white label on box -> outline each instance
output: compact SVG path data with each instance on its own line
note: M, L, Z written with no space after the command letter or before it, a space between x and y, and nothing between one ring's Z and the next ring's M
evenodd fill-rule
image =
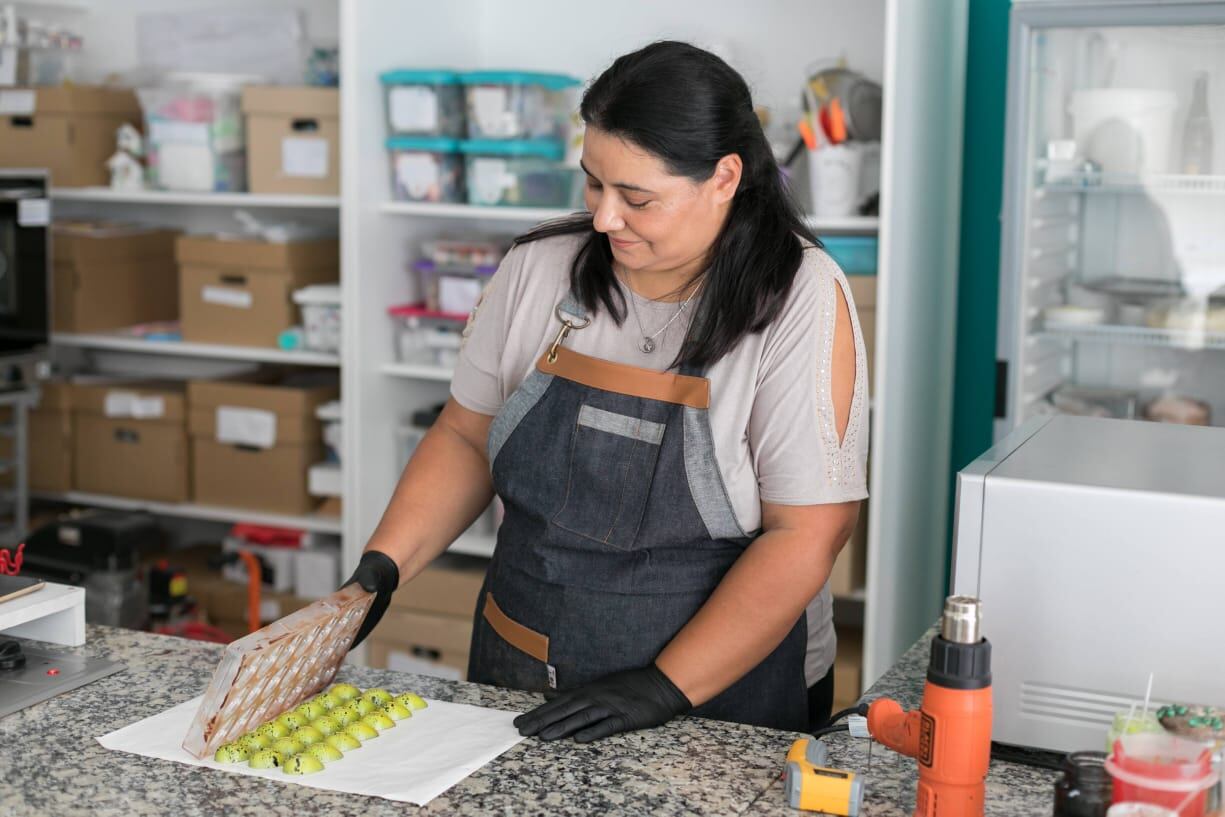
M210 130L208 123L185 122L170 120L154 120L149 123L149 140L152 144L173 143L200 145L208 145Z
M131 392L112 391L107 393L104 403L104 416L112 418L156 419L165 416L165 401L163 397L157 396L150 396L142 397L138 394Z
M275 412L256 409L228 406L220 406L215 410L216 442L227 444L250 446L265 449L272 448L276 443L277 420Z
M50 200L45 198L35 198L31 199L18 199L18 225L22 227L32 227L47 226L50 222L51 213Z
M470 111L482 135L486 137L496 138L514 136L518 118L507 110L507 97L506 88L499 86L479 86L469 89Z
M400 672L422 675L458 681L462 680L462 674L458 669L418 658L404 651L393 649L388 651L388 669Z
M514 186L517 178L508 171L508 164L504 159L490 158L476 158L470 163L469 184L470 198L474 204L495 205L500 203L505 190Z
M328 140L318 138L285 137L282 141L281 159L283 176L309 178L325 178L328 174Z
M415 85L390 88L388 99L390 125L393 131L423 132L436 130L438 123L438 105L436 93L431 87Z
M439 278L439 307L440 311L465 314L471 312L479 299L482 291L481 283L478 279L469 277L448 276L444 275Z
M202 288L202 299L207 303L246 309L252 308L253 303L253 297L251 293L245 290L207 285Z
M35 112L36 100L35 90L9 90L0 92L0 115L31 115ZM7 52L10 49L2 49ZM16 49L12 49L15 54Z
M20 59L20 52L17 47L11 46L7 47L0 47L0 85L7 86L17 85ZM27 111L18 111L14 113L27 113Z
M411 199L424 199L431 196L431 189L436 189L440 184L440 172L437 161L430 154L422 153L405 153L396 156L396 173L398 181Z

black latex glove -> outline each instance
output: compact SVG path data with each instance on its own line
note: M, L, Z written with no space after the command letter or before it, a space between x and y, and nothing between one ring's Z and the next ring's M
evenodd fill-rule
M351 650L365 639L382 618L399 583L399 571L395 561L380 551L364 551L354 574L341 585L342 588L356 582L365 590L375 594L375 598L349 649Z
M615 673L576 689L558 695L535 709L516 718L514 724L524 736L536 736L543 740L553 740L573 735L577 742L586 743L619 733L658 726L691 709L692 704L675 684L652 663L646 667Z

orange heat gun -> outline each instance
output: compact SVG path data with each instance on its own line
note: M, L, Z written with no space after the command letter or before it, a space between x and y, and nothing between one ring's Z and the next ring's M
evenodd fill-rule
M952 596L945 601L940 633L932 640L930 661L920 709L906 713L894 699L879 699L870 704L867 717L872 738L899 753L916 758L919 765L919 780L914 817L982 817L984 809L985 779L989 764L992 727L992 702L989 642L980 635L981 611L979 600L969 596Z

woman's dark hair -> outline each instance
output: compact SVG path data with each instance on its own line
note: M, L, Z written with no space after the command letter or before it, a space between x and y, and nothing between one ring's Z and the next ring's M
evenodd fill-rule
M755 113L749 89L742 77L718 56L686 43L662 40L619 58L584 92L580 109L583 122L649 151L663 161L671 173L700 182L710 179L721 157L738 153L744 169L727 221L710 250L709 263L702 282L703 294L674 365L708 366L730 352L745 335L762 331L777 317L787 297L804 252L801 237L821 247L781 179L778 166ZM571 267L571 287L577 299L593 314L602 304L619 325L625 318L627 305L616 282L608 236L593 230L591 213L550 221L515 239L516 245L558 235L583 234L587 236Z

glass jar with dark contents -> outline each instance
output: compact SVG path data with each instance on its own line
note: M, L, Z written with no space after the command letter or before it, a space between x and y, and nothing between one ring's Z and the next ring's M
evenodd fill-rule
M1112 782L1103 765L1107 755L1102 752L1082 751L1068 754L1063 761L1063 774L1055 785L1054 817L1105 817L1112 800Z

